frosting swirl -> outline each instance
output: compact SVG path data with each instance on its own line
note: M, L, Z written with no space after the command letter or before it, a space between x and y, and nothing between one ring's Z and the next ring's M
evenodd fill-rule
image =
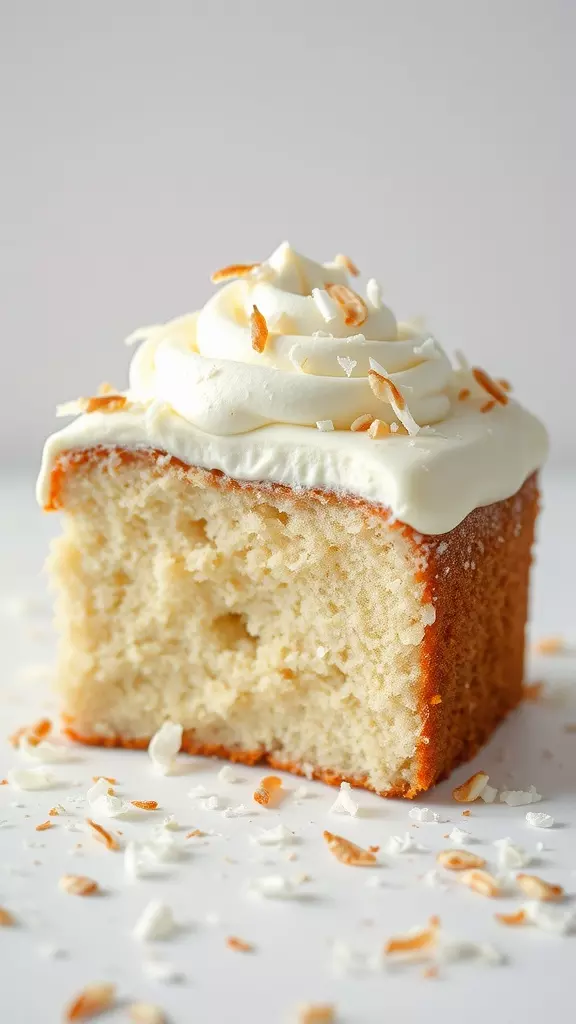
M319 421L331 421L335 429L348 429L356 418L367 413L391 424L398 416L390 404L374 395L367 376L372 364L391 378L403 397L416 424L423 426L443 420L450 414L453 373L450 362L438 343L403 325L398 325L392 312L381 301L375 281L368 282L367 301L359 298L361 317L348 317L345 307L331 296L339 292L332 285L350 286L346 268L339 263L319 264L300 255L285 242L262 264L223 287L199 311L136 333L128 340L143 341L130 366L130 397L137 402L162 401L200 430L215 435L238 435L273 423L315 427ZM264 351L258 353L251 344L250 317L255 305L265 319L270 333Z

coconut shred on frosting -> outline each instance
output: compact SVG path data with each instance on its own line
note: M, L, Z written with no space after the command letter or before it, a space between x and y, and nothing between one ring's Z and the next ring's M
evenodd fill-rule
M373 278L361 294L350 281L357 268L342 256L327 264L314 263L283 243L264 263L232 266L216 273L212 280L226 282L200 310L164 324L137 330L127 342L140 343L131 363L126 403L83 414L47 440L37 489L40 503L47 504L52 464L66 450L99 446L161 449L189 464L219 470L237 480L281 483L296 488L316 488L353 495L390 508L395 517L425 534L448 532L476 507L510 497L545 459L548 441L542 424L509 396L507 387L462 361L456 370L436 339L410 325L397 323ZM71 403L60 408L63 415L81 411L86 405Z

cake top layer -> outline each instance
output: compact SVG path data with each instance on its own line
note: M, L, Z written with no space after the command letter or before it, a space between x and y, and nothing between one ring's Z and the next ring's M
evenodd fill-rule
M508 383L494 380L480 368L470 368L461 356L454 368L437 340L414 324L398 324L374 279L369 280L363 295L351 286L357 271L351 261L341 256L326 264L314 263L283 243L265 263L229 266L213 275L213 282L226 282L199 312L135 332L127 342L141 342L130 367L130 387L120 398L112 393L60 407L61 414L86 413L47 441L38 497L45 503L52 463L59 453L69 448L119 444L160 448L191 464L220 470L237 479L276 482L296 487L315 487L355 495L390 507L394 516L424 533L444 533L458 524L474 507L509 497L544 460L548 444L543 426L510 397Z

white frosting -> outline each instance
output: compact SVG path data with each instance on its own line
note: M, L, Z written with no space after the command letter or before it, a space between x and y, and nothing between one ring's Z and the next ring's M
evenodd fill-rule
M319 265L300 256L285 243L262 266L221 288L201 311L135 334L144 341L131 361L129 398L134 404L121 412L84 414L47 440L38 487L39 501L46 504L53 461L66 449L120 445L161 449L192 465L221 470L237 480L278 482L294 487L317 488L350 494L390 507L395 517L423 533L444 533L456 526L473 508L511 496L546 457L547 439L543 425L512 400L483 414L480 410L489 397L466 369L455 371L437 341L400 324L382 301L376 281L368 281L365 322L358 326L345 324L345 311L325 290L327 284L351 284L341 264ZM406 424L414 436L398 431L378 441L349 429L354 419L367 413L395 426L398 412L374 394L367 380L370 367L388 375L407 403ZM252 348L249 319L254 306L265 316L270 334L263 353ZM471 397L462 402L456 397L463 386L470 389ZM315 426L331 421L335 430Z

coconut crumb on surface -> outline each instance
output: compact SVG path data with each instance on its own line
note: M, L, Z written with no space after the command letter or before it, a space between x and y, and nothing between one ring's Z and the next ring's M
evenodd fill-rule
M545 686L544 682L540 681L529 683L525 683L523 687L523 699L528 702L538 702L544 694Z
M146 810L148 811L155 810L159 807L157 801L151 800L130 800L131 805L138 809Z
M480 869L484 867L486 863L485 859L467 850L445 850L439 852L436 859L445 868L452 871L463 871L473 869Z
M536 654L547 655L553 655L563 653L567 650L567 646L563 637L558 635L553 635L542 637L533 644L533 649Z
M112 1008L116 1000L116 985L107 983L95 983L87 986L76 996L66 1009L64 1020L70 1022L91 1020L103 1014Z
M488 872L480 869L472 869L463 871L461 877L462 883L469 888L483 896L493 898L498 896L502 893L497 879Z
M235 936L228 936L225 941L226 946L233 951L238 952L253 952L254 948L253 944L245 940Z
M516 883L522 891L529 899L544 902L559 902L563 900L565 894L563 888L559 885L549 883L537 876L521 873L516 876Z
M377 859L375 855L369 851L363 849L354 843L342 837L325 830L323 836L330 851L337 860L346 865L353 866L371 866L377 863Z
M504 803L512 807L520 806L538 802L543 798L538 792L532 784L527 791L517 790L512 790L508 791L504 790L500 792L500 802Z
M505 870L514 870L518 868L526 866L530 861L531 857L523 848L513 843L509 836L494 841L493 845L497 847L498 853L497 858L499 867Z
M262 806L275 806L281 797L282 781L278 776L267 776L262 779L253 795L254 801Z
M508 913L498 913L494 915L495 919L502 924L511 927L521 926L527 923L527 917L524 909L520 908L519 910Z
M83 896L91 895L99 892L99 888L98 883L89 877L76 875L63 875L59 881L59 888L65 892L72 895Z
M15 926L16 920L12 913L5 908L0 905L0 927L10 927Z
M121 849L117 841L108 830L91 819L86 819L89 826L95 839L105 845L107 849L115 851Z
M550 828L554 826L556 820L550 815L543 812L526 812L526 821L530 826L540 828Z
M456 826L448 834L448 838L454 842L462 845L472 842L472 837L471 833Z
M45 831L53 827L53 822L47 820L42 823L35 826L35 831Z
M302 1004L297 1008L295 1020L295 1024L336 1024L335 1007L331 1004L316 1004L309 1003Z
M359 806L351 795L352 789L348 782L343 781L340 786L340 790L336 799L329 810L333 813L344 814L352 816L356 816L359 810Z
M440 925L440 921L437 916L433 916L426 927L415 929L404 935L394 936L385 943L384 950L384 954L388 956L396 954L409 954L433 949L436 945L438 941L438 933Z
M453 799L459 802L473 802L480 797L489 780L488 774L483 771L478 771L463 783L453 789L452 794Z
M141 941L155 941L168 939L176 932L176 926L171 908L165 903L159 900L152 900L147 905L136 922L132 933L135 938Z
M441 823L441 817L439 813L434 811L427 807L412 807L408 812L409 818L417 822L432 823Z

